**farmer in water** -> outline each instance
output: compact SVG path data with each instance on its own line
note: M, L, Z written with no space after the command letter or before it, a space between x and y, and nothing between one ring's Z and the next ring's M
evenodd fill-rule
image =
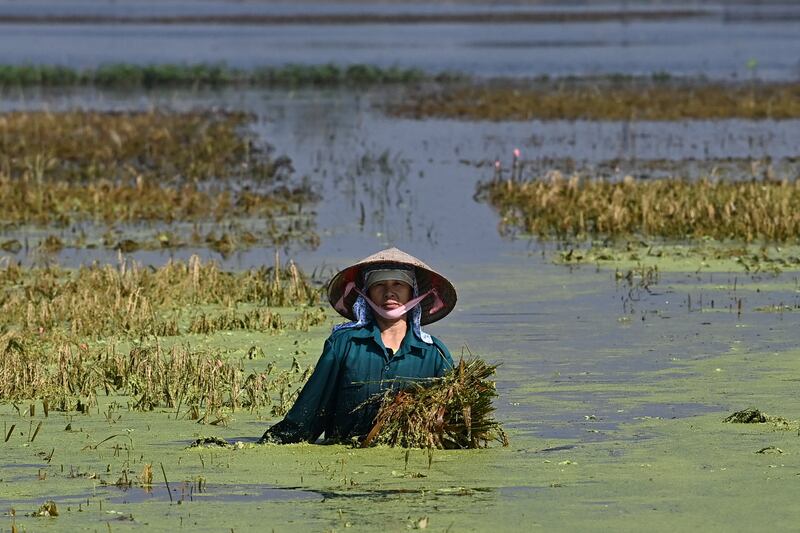
M445 345L422 330L421 326L441 319L455 307L456 291L448 280L417 259L395 248L391 248L374 254L339 272L331 281L328 288L329 301L338 312L352 321L336 326L324 345L323 352L311 377L300 393L296 402L284 419L267 430L260 441L274 443L315 442L323 432L327 441L341 441L364 437L371 430L379 405L373 399L388 388L402 386L403 382L442 376L454 363Z

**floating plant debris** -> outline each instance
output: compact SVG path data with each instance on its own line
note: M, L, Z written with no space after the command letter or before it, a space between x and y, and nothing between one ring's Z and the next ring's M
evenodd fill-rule
M50 500L40 506L37 510L33 512L30 516L37 517L59 517L59 512L57 506L55 502Z
M495 180L479 185L478 196L485 199L500 213L502 231L521 231L544 238L566 239L615 238L636 236L681 239L713 238L719 240L788 242L797 240L800 230L800 181L751 180L744 182L727 182L708 179L690 180L678 179L638 180L628 177L620 181L564 176L555 171L544 179L517 180L513 179Z
M667 77L655 77L650 79L620 76L601 78L570 78L529 82L525 84L503 81L479 85L448 85L434 89L421 90L388 107L390 115L419 118L433 117L472 120L665 120L743 118L748 119L788 119L800 117L800 85L793 83L775 83L756 81L732 83L723 83L700 80L680 80Z
M508 446L508 438L498 422L491 417L494 410L492 401L497 395L494 383L490 378L495 372L497 365L490 365L479 359L468 361L462 359L457 366L442 377L425 383L415 383L405 390L388 390L382 397L382 403L373 427L362 446L385 444L391 446L457 449L486 447L490 441L497 441Z
M232 447L231 443L226 440L219 437L212 436L210 437L203 437L199 438L192 442L189 446L190 448L199 447L221 447L225 448Z
M734 413L723 419L723 422L730 423L764 423L768 421L768 416L763 413L759 410L754 408L749 408Z
M777 429L790 430L796 430L800 431L800 422L788 420L782 417L768 415L755 408L748 408L743 410L735 412L723 419L724 423L766 424L769 424ZM764 453L765 449L756 453Z

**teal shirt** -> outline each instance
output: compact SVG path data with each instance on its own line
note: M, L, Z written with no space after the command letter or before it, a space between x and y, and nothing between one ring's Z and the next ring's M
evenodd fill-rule
M441 376L453 366L452 356L442 342L435 338L432 345L417 339L410 326L396 354L385 348L377 325L369 324L363 327L335 331L325 342L323 352L311 377L299 394L298 399L282 421L270 428L262 437L262 441L286 443L304 441L315 442L324 431L326 439L343 440L366 435L372 427L379 405L374 399L388 388L396 388L416 380Z

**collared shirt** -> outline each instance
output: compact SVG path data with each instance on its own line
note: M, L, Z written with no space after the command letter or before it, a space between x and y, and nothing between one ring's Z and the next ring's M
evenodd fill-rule
M384 347L378 326L371 323L363 327L336 331L326 340L322 354L311 377L300 393L297 400L284 419L266 432L262 440L283 443L306 441L314 442L324 431L326 439L341 440L367 435L372 426L379 407L376 399L389 388L397 388L414 381L441 376L453 366L452 356L442 342L434 337L433 344L424 343L416 337L410 327L396 353Z

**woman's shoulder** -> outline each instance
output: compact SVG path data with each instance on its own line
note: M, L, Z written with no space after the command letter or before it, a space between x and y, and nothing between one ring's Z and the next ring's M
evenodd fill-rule
M372 336L372 332L368 327L362 326L356 327L347 327L335 329L330 335L327 340L327 342L334 343L348 342L350 340L356 338L363 338Z

